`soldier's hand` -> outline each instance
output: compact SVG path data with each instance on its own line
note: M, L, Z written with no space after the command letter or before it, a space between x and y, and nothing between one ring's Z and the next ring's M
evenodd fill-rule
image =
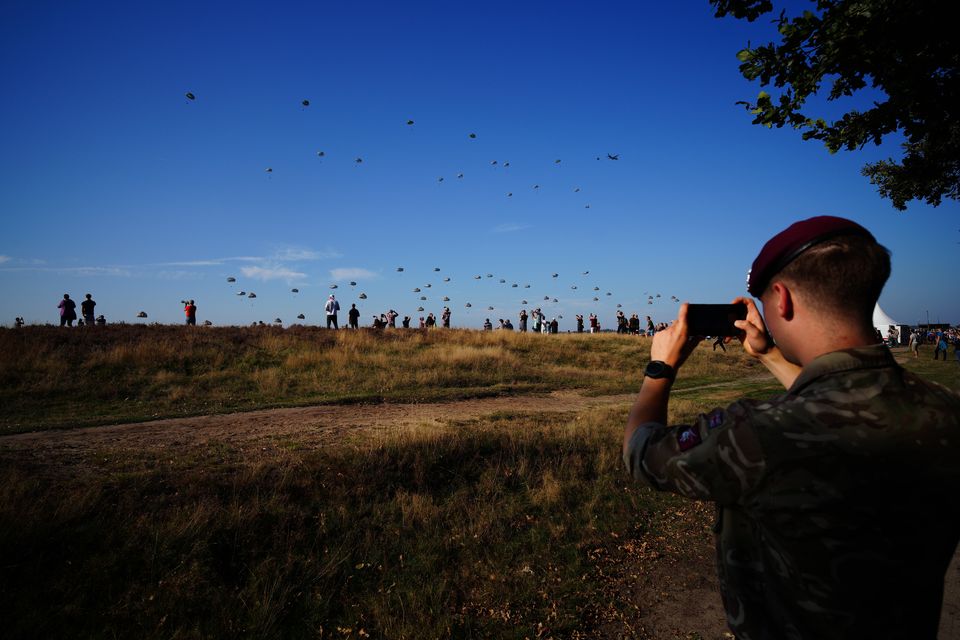
M768 336L763 319L753 300L745 297L738 297L732 301L733 304L744 303L747 308L746 320L735 320L734 325L743 332L739 337L745 351L751 356L758 357L768 354L774 346Z
M651 360L658 360L670 365L675 371L679 368L703 338L702 336L689 336L687 323L688 303L683 303L680 308L677 320L667 328L655 334L651 346Z

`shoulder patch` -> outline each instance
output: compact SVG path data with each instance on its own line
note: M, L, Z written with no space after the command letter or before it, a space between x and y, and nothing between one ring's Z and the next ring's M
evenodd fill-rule
M678 444L680 451L685 451L695 446L699 445L702 441L699 432L695 426L688 426L680 429L677 433Z
M716 409L708 415L708 428L713 429L719 427L723 423L724 419L724 412L720 409Z

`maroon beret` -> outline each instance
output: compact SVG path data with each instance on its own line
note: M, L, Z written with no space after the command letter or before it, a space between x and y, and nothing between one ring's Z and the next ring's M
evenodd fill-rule
M764 291L772 277L812 246L841 235L853 235L862 236L875 241L874 236L865 228L851 220L832 216L817 216L795 223L769 240L764 246L754 261L748 274L747 283L748 292L755 297L759 297Z

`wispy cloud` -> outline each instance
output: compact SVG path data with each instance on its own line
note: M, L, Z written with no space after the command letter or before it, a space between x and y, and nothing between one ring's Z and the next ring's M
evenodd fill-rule
M341 253L332 249L314 250L297 247L286 247L275 252L271 259L278 262L297 262L336 259L342 257Z
M241 271L246 277L263 281L276 280L295 280L305 278L306 274L292 270L280 265L270 265L266 266L256 266L242 267Z
M520 223L504 223L499 225L498 225L492 229L492 233L508 233L515 232L531 228L532 225Z
M0 271L9 272L33 272L56 273L69 276L92 277L114 276L121 277L129 277L135 274L127 267L96 267L92 266L72 267L52 267L30 266L15 266L13 267L0 267Z
M2 255L0 255L0 264L6 263L12 259L10 256Z
M378 274L367 269L354 267L352 268L336 268L330 270L331 279L335 281L372 279L378 277Z
M216 266L221 265L225 262L225 258L220 260L200 260L192 261L170 262L158 263L154 266L186 267L211 266Z

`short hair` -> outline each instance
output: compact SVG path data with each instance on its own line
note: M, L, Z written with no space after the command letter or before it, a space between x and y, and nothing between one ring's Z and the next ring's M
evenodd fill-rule
M808 305L821 312L831 315L854 315L859 320L869 320L891 271L890 251L873 239L859 235L841 235L817 244L805 251L771 278L770 286L775 280L782 280L798 289Z

